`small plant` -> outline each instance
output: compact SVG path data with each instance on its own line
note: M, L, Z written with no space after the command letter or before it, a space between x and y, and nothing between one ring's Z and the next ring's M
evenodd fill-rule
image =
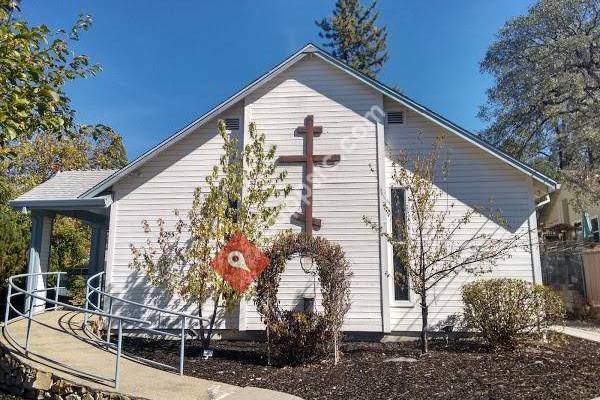
M272 325L272 342L275 348L279 362L283 364L287 364L291 365L318 360L326 354L333 335L327 328L327 324L323 315L310 311L299 312L289 311L283 311L281 318Z
M546 286L530 283L523 280L502 278L480 280L463 286L464 315L466 326L470 329L476 331L479 336L493 346L514 346L520 338L532 333L544 333L553 324L561 321L564 316L564 306L561 297Z

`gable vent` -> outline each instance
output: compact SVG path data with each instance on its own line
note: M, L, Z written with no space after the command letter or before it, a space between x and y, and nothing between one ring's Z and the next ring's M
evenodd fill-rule
M225 119L225 125L227 130L239 130L240 122L240 120L236 118L229 118Z
M401 110L397 112L388 112L387 115L387 123L390 124L403 124L404 122L404 114Z

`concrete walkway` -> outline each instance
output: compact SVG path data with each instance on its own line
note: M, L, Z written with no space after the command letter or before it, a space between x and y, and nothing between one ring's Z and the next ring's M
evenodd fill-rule
M565 326L551 326L550 330L560 333L579 338L591 341L600 343L600 332L595 331L581 328Z
M54 311L34 316L36 322L31 324L30 354L26 357L19 345L25 345L26 320L20 320L9 324L10 335L19 343L16 344L7 337L6 332L0 337L0 342L24 363L38 369L55 375L78 384L106 391L116 391L113 386L116 356L113 351L109 351L95 342L95 338L82 329L83 316L79 313L60 311ZM122 356L119 393L154 400L211 400L215 399L234 400L244 399L249 400L302 400L297 397L283 393L251 387L242 387L185 376L158 369Z

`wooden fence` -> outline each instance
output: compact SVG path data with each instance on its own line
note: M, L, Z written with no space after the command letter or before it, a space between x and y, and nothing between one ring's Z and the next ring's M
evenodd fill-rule
M592 249L586 249L582 251L582 255L585 277L586 293L589 304L595 307L600 307L600 248L598 246Z

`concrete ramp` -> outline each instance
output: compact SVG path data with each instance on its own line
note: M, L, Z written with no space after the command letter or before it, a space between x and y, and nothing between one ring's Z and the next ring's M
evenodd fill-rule
M82 329L84 316L80 313L60 310L38 314L31 325L30 352L25 355L24 350L27 322L26 318L9 323L10 338L6 333L5 326L0 341L7 351L25 365L68 381L89 388L90 392L117 393L133 398L139 398L155 400L218 400L258 399L289 400L301 400L297 396L251 387L242 387L180 375L152 367L148 364L125 356L121 360L120 385L118 391L114 389L114 380L116 356L113 350L98 342L97 338Z

